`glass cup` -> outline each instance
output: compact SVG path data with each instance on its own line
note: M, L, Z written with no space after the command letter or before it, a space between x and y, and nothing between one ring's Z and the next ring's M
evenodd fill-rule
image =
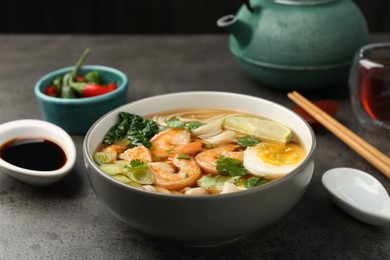
M390 43L377 43L364 46L359 50L354 59L351 69L349 80L349 85L350 89L352 106L356 116L364 128L372 132L390 135Z

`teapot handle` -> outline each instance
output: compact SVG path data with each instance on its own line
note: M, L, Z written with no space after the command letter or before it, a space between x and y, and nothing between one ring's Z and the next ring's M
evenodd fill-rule
M244 0L244 3L250 12L253 13L254 11L254 10L250 3L250 0Z

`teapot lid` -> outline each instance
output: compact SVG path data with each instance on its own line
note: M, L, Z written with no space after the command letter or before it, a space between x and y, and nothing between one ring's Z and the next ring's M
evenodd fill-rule
M274 2L278 4L291 5L315 5L324 4L336 1L339 1L337 0L272 0L270 1Z

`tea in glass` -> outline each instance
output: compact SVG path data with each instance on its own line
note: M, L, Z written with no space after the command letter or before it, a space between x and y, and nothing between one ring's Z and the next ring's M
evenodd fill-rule
M355 58L351 69L350 80L351 99L354 110L359 120L366 129L381 133L390 134L390 43L379 43L365 46L366 47L361 48Z

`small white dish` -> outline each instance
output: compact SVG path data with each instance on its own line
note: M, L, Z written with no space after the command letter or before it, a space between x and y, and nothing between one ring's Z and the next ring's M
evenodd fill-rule
M68 133L56 125L45 121L30 119L23 119L5 123L0 125L0 146L16 138L42 138L55 143L64 151L66 158L64 165L60 168L55 170L46 171L32 170L16 166L4 160L0 156L0 171L20 180L21 181L34 186L46 186L56 182L69 173L73 169L76 159L76 150L75 145Z
M384 226L390 226L390 198L384 187L377 179L365 172L351 168L334 168L324 173L322 177L322 182L336 204L345 211L359 220L373 225Z

